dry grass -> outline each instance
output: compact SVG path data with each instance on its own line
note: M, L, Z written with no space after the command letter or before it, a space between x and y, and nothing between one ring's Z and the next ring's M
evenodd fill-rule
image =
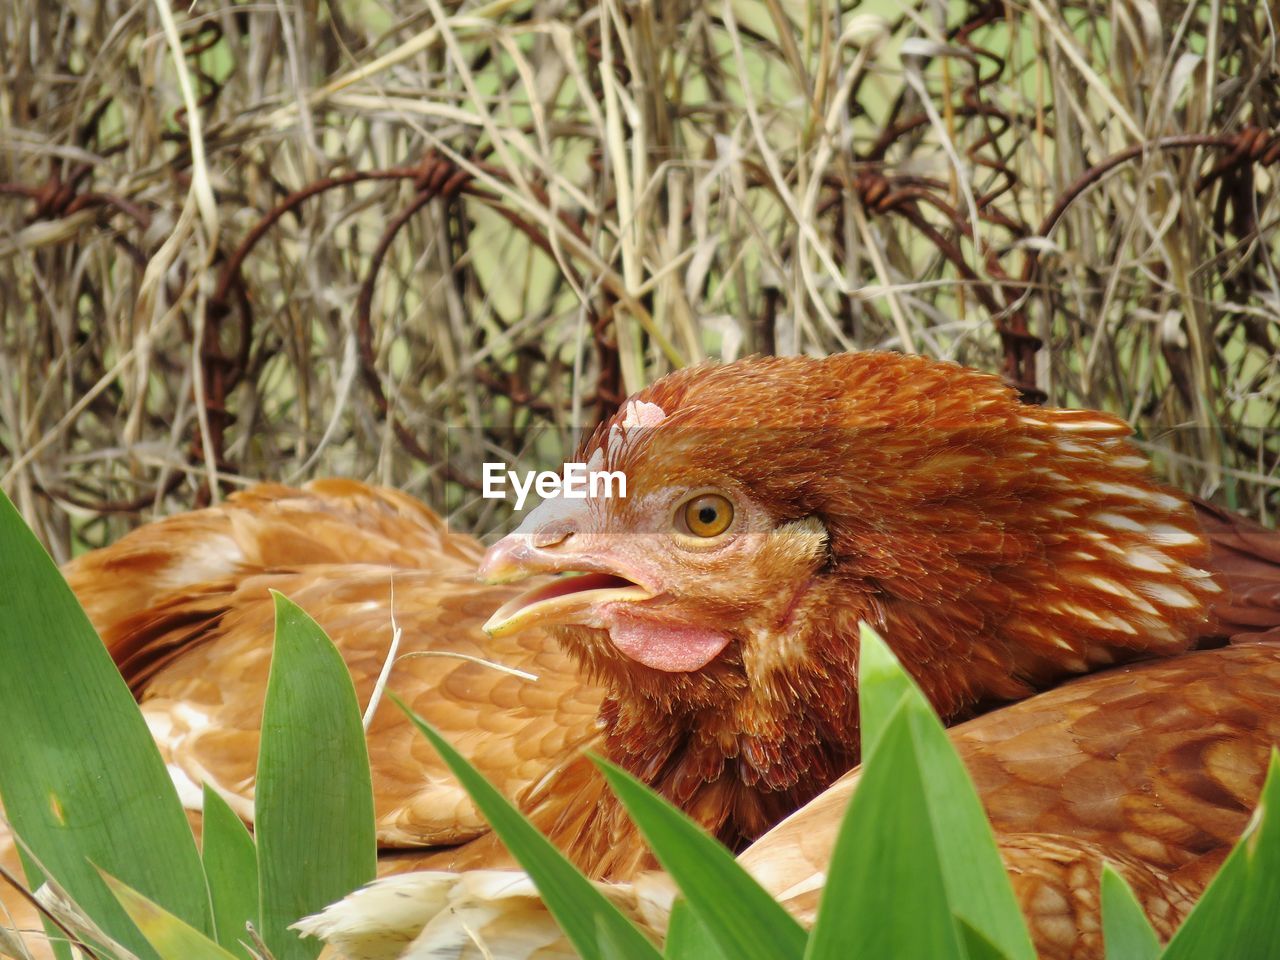
M514 441L554 461L575 425L591 424L622 395L681 363L754 351L912 350L1001 371L1059 404L1096 406L1128 416L1177 482L1259 515L1280 506L1277 140L1224 149L1246 126L1280 130L1280 65L1269 5L1248 0L906 4L626 2L353 0L318 5L29 0L0 5L0 480L60 560L150 517L214 497L250 479L348 474L401 485L479 529L495 523L466 488L495 449ZM310 184L327 188L280 213L282 200Z

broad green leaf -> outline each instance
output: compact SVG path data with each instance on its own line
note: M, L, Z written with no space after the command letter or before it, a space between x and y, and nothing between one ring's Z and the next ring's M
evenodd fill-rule
M927 822L936 839L940 861L939 866L953 912L1006 955L1017 960L1034 960L1036 954L976 789L937 716L915 686L907 707L929 815Z
M1273 749L1268 773L1254 817L1216 876L1161 955L1164 960L1197 960L1208 957L1230 958L1234 960L1270 960L1275 957L1280 938L1280 763L1280 753Z
M603 915L597 915L595 919L596 923L598 949L602 960L633 960L633 956L629 954L626 947L619 942L617 934L605 919Z
M850 957L918 957L933 960L965 960L966 954L955 920L940 867L941 856L930 820L921 766L912 735L909 701L902 704L884 727L871 762L866 763L837 837L818 914L805 960L843 960ZM910 890L910 909L904 909L903 891Z
M391 699L403 710L439 753L511 853L533 880L546 906L583 960L609 960L617 955L632 960L660 960L660 954L642 933L576 869L552 843L548 840L448 742L392 694ZM602 947L601 931L606 931L604 942L607 946Z
M147 958L155 955L91 864L95 864L201 931L211 930L208 894L198 852L187 819L153 740L129 690L61 574L4 494L0 491L0 731L0 795L10 823L60 885L108 935ZM29 867L28 876L33 886L43 879Z
M323 945L315 940L304 941L287 927L303 917L317 912L373 879L376 872L376 843L372 789L367 749L354 686L341 656L320 627L306 613L280 594L275 594L276 636L264 707L255 796L255 825L258 853L261 935L277 960L316 957Z
M727 960L709 930L683 898L679 898L673 904L669 920L664 952L664 960Z
M592 757L646 839L655 856L680 887L681 893L724 955L739 960L784 960L803 956L806 937L805 931L735 860L727 849L681 812L620 767L598 757Z
M1155 960L1160 954L1160 945L1156 934L1128 884L1109 864L1104 864L1101 882L1101 907L1105 950L1108 960Z
M103 879L119 902L162 960L236 960L236 957L202 934L127 885L103 872Z
M876 858L903 859L903 877L938 877L950 913L1012 960L1032 960L1036 956L977 794L940 721L917 686L908 677L883 641L870 628L863 628L860 656L859 703L882 738L869 754L864 753L864 770L834 848L820 912L811 943L811 952L826 943L854 942L867 934L857 931L869 915L849 906L855 891L877 902L885 890L894 890L884 871L900 869ZM893 742L901 744L882 756L884 739L897 724L903 726ZM869 780L877 784L875 801L865 799ZM891 820L900 824L897 836L891 837L885 825ZM910 804L914 812L904 819L901 811ZM867 879L881 875L878 885Z
M218 942L230 952L241 954L248 960L249 954L240 943L248 940L246 922L258 927L259 892L257 854L253 838L244 824L218 793L205 784L203 794L202 855L213 907L214 927Z
M911 681L892 653L871 626L861 622L858 671L859 679L859 719L861 743L861 756L865 759L871 756L880 737L894 713L913 687Z
M957 925L966 950L968 960L1007 960L1007 955L997 947L987 938L962 918L956 917Z

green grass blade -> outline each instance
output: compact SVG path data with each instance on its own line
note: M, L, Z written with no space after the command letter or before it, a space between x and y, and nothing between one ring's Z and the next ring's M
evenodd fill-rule
M261 936L277 960L308 960L318 954L323 944L313 940L303 941L287 926L333 903L376 876L376 840L369 760L354 686L342 658L318 624L285 597L275 593L276 637L264 708L255 797L255 820L259 869Z
M258 929L259 892L257 854L254 840L244 824L220 795L206 784L203 794L202 858L208 882L213 909L214 928L218 942L230 952L243 954L245 960L251 955L239 943L248 939L246 924L250 922Z
M1007 955L997 947L986 937L962 918L957 918L957 926L964 944L968 960L1007 960Z
M391 698L404 711L440 754L511 853L533 880L545 904L583 960L607 960L618 955L632 960L661 960L658 951L638 929L610 902L498 791L450 744L392 694ZM601 930L606 931L605 948L601 944Z
M1231 958L1236 960L1268 960L1275 957L1280 939L1280 833L1280 753L1273 749L1268 773L1254 818L1199 901L1166 947L1162 960L1196 960L1207 957Z
M674 901L670 915L664 951L664 960L727 960L710 932L684 898Z
M100 877L91 861L201 931L211 930L208 894L194 838L158 751L129 690L57 568L4 494L0 492L0 721L0 795L13 828L65 890L107 934L147 958L155 954Z
M912 682L888 647L869 624L864 623L860 625L859 674L859 718L862 756L864 760L872 755L879 739L898 707L911 691Z
M103 879L119 902L162 960L237 960L237 958L204 935L125 884L103 872Z
M1035 951L978 794L938 717L919 692L914 691L907 709L922 777L929 818L927 822L937 839L941 871L953 912L1004 953L1017 960L1035 960Z
M966 954L941 875L937 836L931 831L922 770L916 753L908 711L911 704L905 702L882 729L876 752L865 767L838 834L819 911L805 960L842 960L849 957L927 957L931 960L965 960ZM910 909L903 909L903 891L910 890Z
M900 872L910 888L914 876L939 878L950 915L968 925L997 950L1015 960L1033 960L1035 953L976 791L937 716L883 641L870 628L864 628L860 654L860 704L882 740L864 758L864 772L836 841L811 950L829 949L826 944L857 942L868 933L857 929L889 904L850 910L850 896L866 896L876 904L893 885L885 871ZM889 731L899 727L892 750L881 756ZM875 785L875 800L866 798L869 782ZM920 935L904 927L900 935L911 939ZM892 836L885 825L890 821L898 824ZM908 818L902 814L908 805L915 811ZM876 921L885 936L890 926ZM905 866L889 865L900 859Z
M602 960L632 960L624 945L619 942L617 934L602 915L597 915L595 919L597 935L597 944Z
M636 823L662 866L675 880L687 902L724 954L737 960L784 960L803 956L807 933L735 860L728 850L682 813L621 768L603 759L592 757Z
M1128 884L1109 864L1104 864L1101 882L1101 905L1105 952L1108 960L1155 960L1160 954L1160 945L1156 934Z

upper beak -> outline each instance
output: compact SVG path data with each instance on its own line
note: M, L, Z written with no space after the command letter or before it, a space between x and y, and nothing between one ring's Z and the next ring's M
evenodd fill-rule
M482 628L491 636L502 637L532 626L550 623L574 623L600 627L599 606L612 602L635 602L655 596L633 576L626 565L601 543L601 538L582 533L583 518L578 511L566 510L560 501L546 501L532 512L518 529L488 549L477 572L478 579L491 584L510 583L541 574L577 573L581 575L561 577L524 592L497 609Z
M486 584L500 584L518 581L540 573L549 572L546 558L539 556L529 535L518 531L505 537L487 550L477 571L477 579Z

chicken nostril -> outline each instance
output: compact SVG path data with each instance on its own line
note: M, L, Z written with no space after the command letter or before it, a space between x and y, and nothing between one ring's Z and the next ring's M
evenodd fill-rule
M576 532L571 522L560 521L551 523L532 534L530 540L532 546L537 549L544 549L560 545L569 539Z

